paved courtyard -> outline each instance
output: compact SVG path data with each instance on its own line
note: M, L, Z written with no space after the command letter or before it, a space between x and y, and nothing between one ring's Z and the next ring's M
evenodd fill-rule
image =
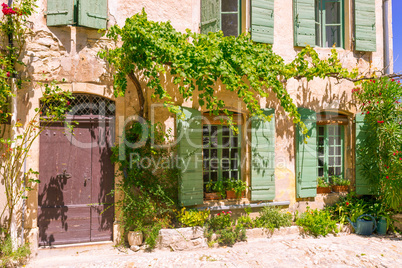
M402 236L381 237L377 236L364 237L353 234L343 234L337 237L331 236L324 238L304 238L294 235L272 237L268 239L258 239L247 242L238 243L231 247L210 248L187 251L173 252L166 250L159 250L149 253L141 251L135 252L128 249L122 250L115 248L110 244L94 246L68 248L46 249L40 250L38 256L30 261L27 267L151 267L309 267L313 266L322 267L402 267Z

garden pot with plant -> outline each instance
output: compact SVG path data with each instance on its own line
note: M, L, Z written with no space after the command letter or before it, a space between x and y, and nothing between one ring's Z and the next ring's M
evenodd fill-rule
M205 200L218 200L222 198L222 195L220 189L221 188L223 187L223 183L222 183L219 181L218 181L214 183L212 182L208 182L210 183L206 184L206 191L204 195Z
M317 194L330 193L331 193L331 185L326 181L324 177L318 177L317 182Z
M143 233L140 231L129 231L127 236L128 240L130 246L140 246L143 242Z
M338 176L332 176L332 191L335 192L339 193L340 192L348 192L349 184L350 186L350 181L346 179L344 179Z
M232 178L227 182L226 195L227 199L237 199L244 196L244 193L247 187L246 183L243 181L239 179L236 179Z

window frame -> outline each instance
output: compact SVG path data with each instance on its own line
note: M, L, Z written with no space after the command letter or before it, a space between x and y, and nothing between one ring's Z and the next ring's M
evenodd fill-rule
M345 129L344 125L336 124L323 124L321 125L317 125L317 173L318 177L324 177L329 180L329 145L330 147L329 140L330 136L335 137L333 138L340 136L341 142L341 154L335 154L335 150L333 155L334 159L334 163L332 166L335 168L341 166L341 174L339 175L333 174L342 178L346 177L345 176L345 164L344 166L345 160ZM339 127L340 131L340 135L335 135L329 135L329 127ZM336 166L336 161L335 159L339 156L341 157L341 164ZM323 165L324 166L320 166L319 161L321 155L324 156ZM319 140L320 137L323 137L324 141L324 145L320 145ZM322 126L324 129L324 135L321 135L319 130ZM319 175L319 169L324 168L322 176ZM320 147L324 147L324 152L322 153L319 152Z
M241 170L242 156L241 152L242 136L241 125L237 125L238 127L238 134L233 136L233 137L237 137L238 141L237 146L233 146L223 147L223 137L228 135L223 135L223 127L229 127L229 138L232 138L232 130L229 125L224 123L210 122L205 122L204 120L203 125L202 138L204 142L204 128L206 126L217 126L217 144L216 151L217 149L217 154L216 158L211 157L211 152L212 146L205 147L204 143L203 141L202 155L203 175L202 174L203 186L204 192L206 192L206 185L211 182L214 183L221 180L226 179L231 179L232 177L227 178L223 178L223 172L228 172L237 171L238 175L237 180L242 180L242 168ZM214 182L211 177L211 170L210 168L206 171L204 162L209 160L210 164L214 159L218 160L217 178ZM231 150L233 148L237 149L237 157L232 159L231 155L231 151L229 151L229 158L223 158L223 150L227 149ZM229 163L229 169L225 170L221 167L223 166L222 161L224 159L228 159ZM231 168L231 161L237 160L237 170ZM209 158L207 159L204 158L204 150L209 148ZM208 181L205 181L204 177L206 173L209 173ZM210 138L210 135L206 136ZM231 141L229 139L229 144Z
M229 14L236 14L237 12L238 24L237 35L236 37L240 35L242 31L242 0L237 0L238 2L238 11L234 12L235 11L222 11L222 0L220 0L220 29L223 33L222 26L222 24L223 20L222 15ZM224 36L228 36L230 35L226 35ZM230 36L232 36L231 34Z
M315 0L314 7L316 16L315 17L316 34L315 39L315 46L320 47L326 48L327 47L331 47L334 45L326 46L325 44L327 40L326 29L327 26L340 26L340 44L335 45L336 48L345 48L345 23L344 0ZM325 8L325 3L340 3L340 10L339 14L340 18L339 19L340 23L336 23L326 24L326 18L327 12ZM317 27L318 26L319 31L317 34ZM317 18L317 13L318 15L318 21ZM319 45L317 42L318 39Z

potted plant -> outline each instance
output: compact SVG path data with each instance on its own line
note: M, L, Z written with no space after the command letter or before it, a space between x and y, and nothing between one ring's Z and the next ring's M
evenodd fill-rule
M207 184L206 185L206 192L204 194L205 200L218 200L220 199L220 195L215 190L215 186L213 182L212 181Z
M244 191L245 191L247 187L246 182L243 181L239 179L235 179L233 178L228 181L228 184L226 192L227 199L236 199L242 197L240 196L244 196Z
M330 183L326 181L324 177L318 177L317 180L317 194L330 193L331 191L331 187Z
M336 175L332 176L332 191L337 192L347 192L348 190L349 184L350 186L350 181L346 179L341 178L340 176L334 176Z
M213 190L219 194L221 198L225 198L226 196L226 182L222 179L220 180L219 180L214 184L213 189Z

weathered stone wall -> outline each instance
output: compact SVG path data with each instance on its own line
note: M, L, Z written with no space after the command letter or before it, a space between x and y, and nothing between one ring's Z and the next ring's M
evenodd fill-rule
M32 24L32 33L29 37L25 53L22 59L27 67L21 67L24 77L30 79L19 93L19 115L28 117L23 122L33 117L42 95L39 82L66 79L61 85L66 90L100 95L116 100L116 137L119 137L125 124L118 124L139 111L138 99L134 85L129 82L126 97L117 99L113 97L111 68L97 56L98 50L108 47L112 48L117 45L103 37L97 30L74 26L46 27L46 0L39 0L36 12L31 18ZM351 95L352 83L343 81L339 83L331 79L315 79L310 82L292 80L288 82L287 89L297 105L317 110L338 111L349 115L349 124L346 129L346 143L345 162L347 178L353 180L353 128L352 119L357 109ZM188 28L194 31L199 31L200 13L200 0L164 1L124 0L108 0L108 27L116 23L122 27L126 18L140 11L144 8L151 20L162 21L170 20L173 26L181 32ZM291 201L291 206L296 206L296 193L294 150L294 127L292 121L288 119L275 96L271 94L268 98L261 100L261 107L272 107L276 109L276 196L275 201ZM359 67L360 71L367 71L371 63L372 68L383 69L382 0L376 0L377 52L371 53L353 52L352 47L351 0L346 0L345 19L345 49L338 49L340 59L347 68ZM293 28L292 1L275 0L275 10L274 51L284 58L289 63L300 49L293 46ZM34 237L37 232L37 190L29 192L26 227L30 237ZM170 128L174 131L175 119L162 107L151 106L154 102L147 93L149 115L154 114L156 121L163 122L166 128ZM225 99L228 107L242 112L247 120L247 111L234 94L223 91L219 82L216 87L216 94ZM249 1L243 0L243 31L250 28ZM178 104L206 111L205 107L199 107L198 102L184 101L176 95ZM39 165L39 154L31 154L27 167L38 170ZM173 94L176 88L169 82L172 77L165 77L165 87ZM317 50L324 59L328 54L330 49L318 48ZM243 178L250 182L248 174L249 167L247 165L242 171ZM33 152L39 152L39 139L33 146ZM251 151L245 146L241 155L247 156ZM141 79L141 85L146 89L146 81ZM247 133L245 128L243 133Z

